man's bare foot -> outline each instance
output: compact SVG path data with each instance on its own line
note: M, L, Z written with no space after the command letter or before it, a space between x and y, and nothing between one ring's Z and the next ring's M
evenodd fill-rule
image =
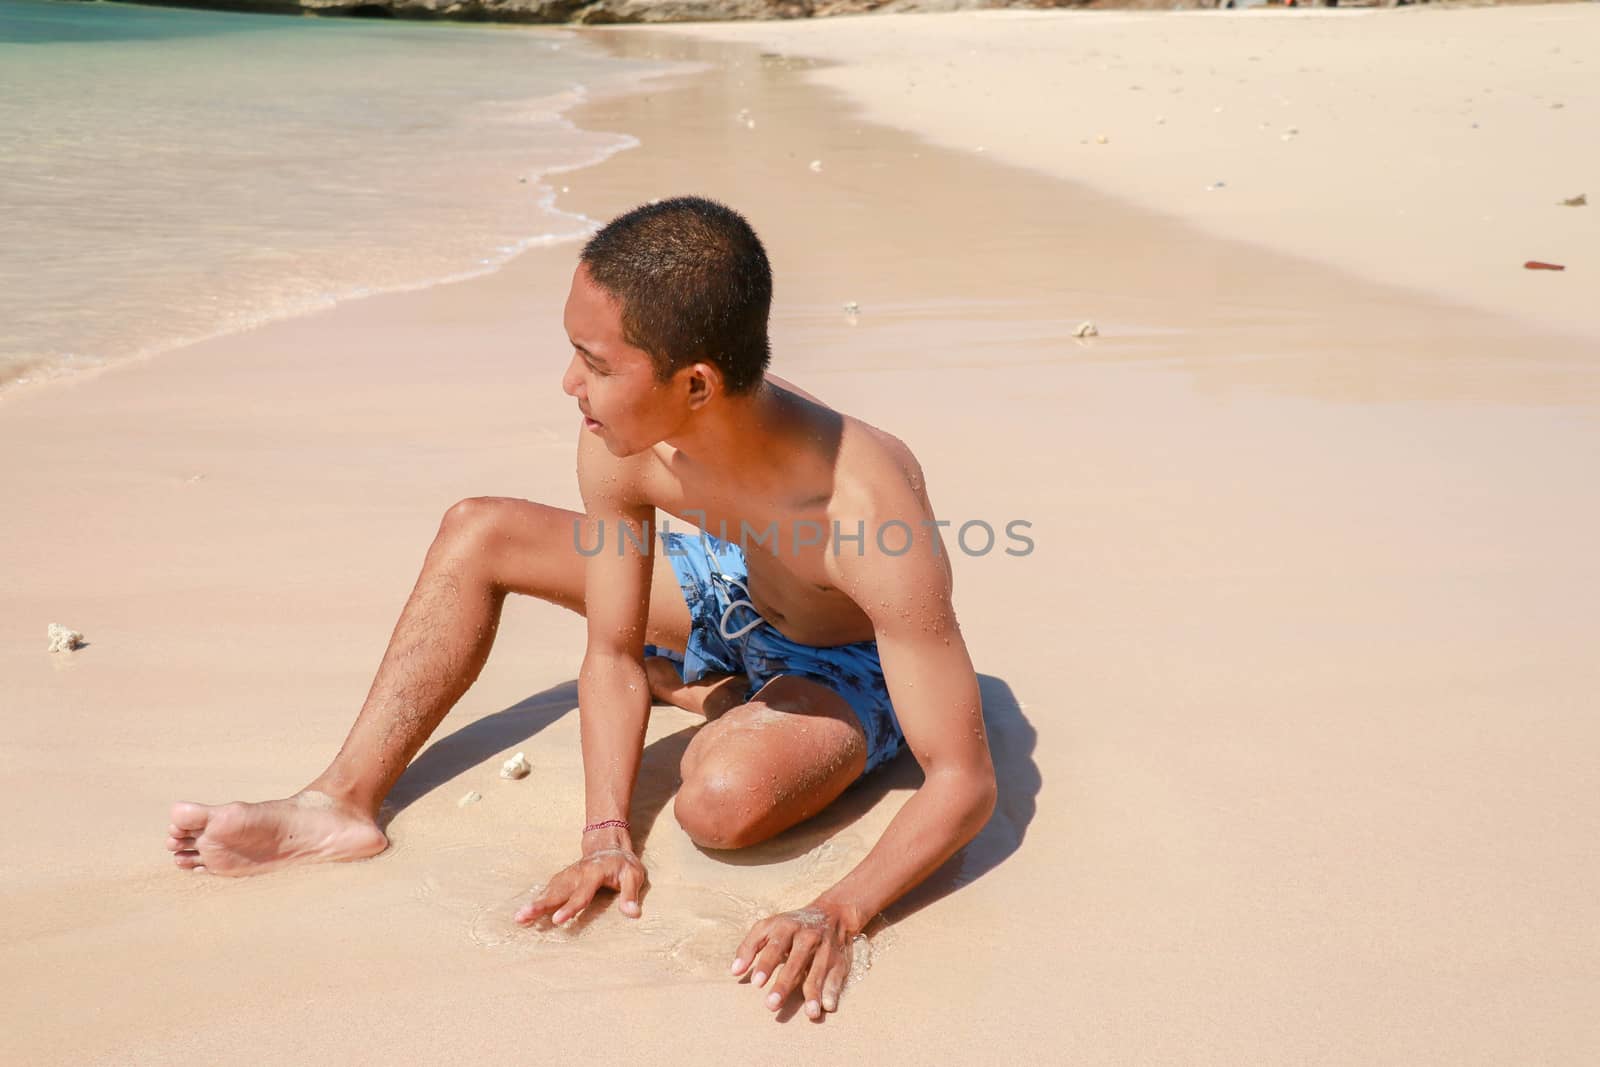
M374 856L388 847L387 837L371 819L336 806L332 798L309 789L289 798L261 803L233 803L212 806L180 801L172 806L167 847L180 868L204 867L209 873L226 876L255 875L294 863L356 860Z
M680 679L676 665L665 657L646 656L644 664L650 691L656 701L669 704L705 716L708 720L717 718L728 709L744 702L748 696L748 681L743 675L712 674L692 683L685 683Z

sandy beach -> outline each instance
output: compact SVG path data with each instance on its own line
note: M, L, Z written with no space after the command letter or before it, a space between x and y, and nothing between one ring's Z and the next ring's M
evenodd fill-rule
M574 508L577 415L558 382L569 355L559 320L577 246L532 249L485 278L366 299L6 396L0 403L0 769L11 816L0 827L0 981L11 1006L0 1054L13 1063L574 1062L991 1063L1588 1064L1600 1048L1596 744L1600 328L1592 310L1600 206L1557 206L1578 193L1600 198L1599 7L1565 6L1281 16L1008 13L581 32L608 53L699 64L568 112L580 128L632 134L641 146L565 176L561 207L600 220L650 198L695 191L738 206L762 234L775 265L774 368L824 399L900 435L922 459L935 508L952 521L1031 522L1033 553L955 556L957 609L982 682L1001 805L978 841L869 928L870 958L833 1017L771 1016L726 967L750 920L804 902L859 861L921 778L904 757L813 821L744 854L702 853L671 818L678 762L698 719L656 708L633 815L653 884L637 923L609 909L573 932L534 934L509 918L530 887L573 858L583 803L575 688L583 622L555 606L514 599L486 672L403 777L386 807L391 849L376 859L235 881L177 871L162 846L169 803L283 797L321 771L349 728L441 513L458 498L502 493ZM81 651L46 654L48 622L84 631ZM522 782L500 780L499 762L523 750L534 769Z

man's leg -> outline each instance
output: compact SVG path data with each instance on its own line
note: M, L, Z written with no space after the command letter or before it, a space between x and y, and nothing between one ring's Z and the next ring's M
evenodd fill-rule
M584 562L574 543L573 526L580 514L525 501L502 498L473 498L449 508L390 641L367 698L340 752L329 767L302 791L286 799L253 804L205 805L180 801L172 807L167 846L179 866L230 875L261 873L292 862L356 859L381 853L388 841L375 821L381 802L415 754L480 673L493 643L506 594L529 594L582 613ZM689 631L689 613L668 559L656 553L646 640L681 651Z
M682 759L683 782L675 802L675 816L691 838L704 848L735 849L759 843L820 812L862 774L867 760L867 737L853 710L837 692L818 682L789 674L771 679L747 702L732 708L696 733Z
M728 710L746 701L749 694L748 680L741 674L710 673L694 682L686 682L682 680L675 665L663 657L647 656L644 664L651 693L657 702L666 703L704 716L709 720L717 719Z

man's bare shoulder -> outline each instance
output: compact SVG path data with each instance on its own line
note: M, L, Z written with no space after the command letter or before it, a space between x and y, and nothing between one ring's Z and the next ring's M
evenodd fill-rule
M932 514L921 464L909 446L894 434L852 416L842 414L843 426L835 472L834 496L830 510L839 518L894 518L919 519Z
M829 510L833 517L852 520L887 511L928 510L921 465L908 445L894 434L840 410L788 380L769 374L768 381L839 421L838 451L832 458L833 487Z
M863 421L846 417L829 517L840 527L862 533L861 552L839 551L828 556L828 567L839 588L868 615L880 640L900 631L907 619L917 618L920 627L942 631L953 624L952 592L953 574L925 485L922 467L910 447L895 435Z

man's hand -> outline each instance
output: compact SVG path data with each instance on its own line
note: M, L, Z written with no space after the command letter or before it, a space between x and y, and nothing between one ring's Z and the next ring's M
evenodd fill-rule
M821 1018L824 1011L834 1012L850 970L852 955L852 937L840 909L818 902L808 907L758 921L740 945L731 970L735 976L751 971L752 984L763 987L770 977L774 982L765 1003L770 1011L777 1011L797 987L802 991L805 1012L813 1021Z
M552 923L561 924L585 911L601 887L619 891L622 898L621 911L635 919L641 915L640 894L647 878L646 871L638 857L628 848L606 848L590 853L555 875L541 893L516 913L514 920L526 926L553 910Z

